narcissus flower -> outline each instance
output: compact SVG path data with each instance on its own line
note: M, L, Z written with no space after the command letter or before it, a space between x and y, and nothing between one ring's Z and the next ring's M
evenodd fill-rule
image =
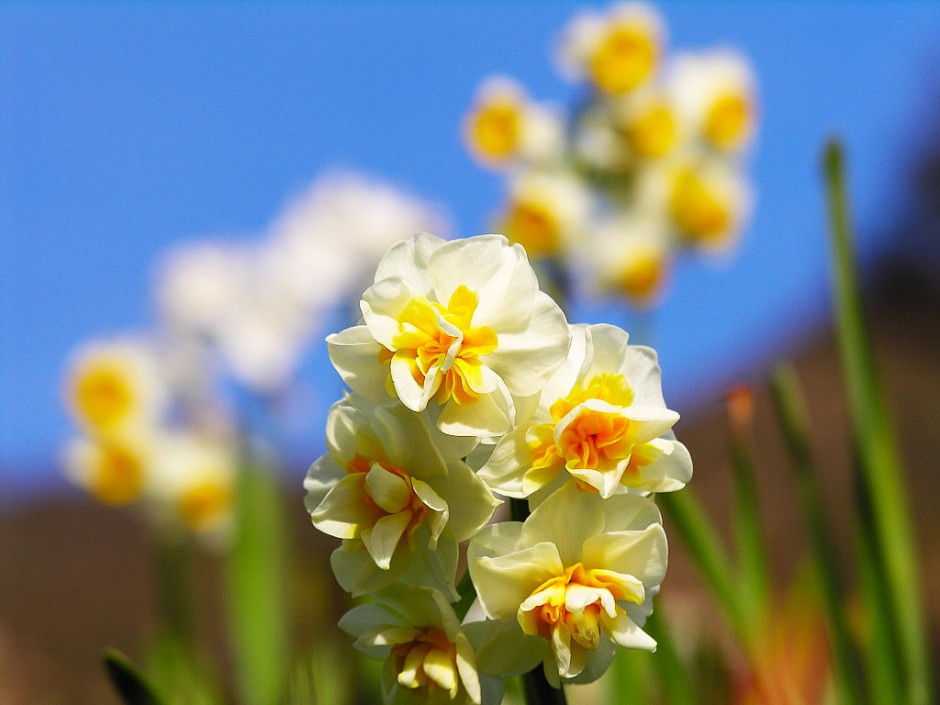
M512 241L522 245L530 256L553 255L565 250L581 235L589 214L590 200L587 192L582 183L567 172L534 171L523 171L511 180L507 203L498 217L501 231Z
M547 383L531 416L520 421L516 428L499 441L487 464L478 473L496 492L513 497L531 497L536 502L564 482L573 481L580 488L606 499L630 489L644 492L676 490L684 486L691 476L691 461L683 446L665 435L679 418L677 413L666 408L661 392L660 373L655 352L647 347L628 345L628 335L617 327L603 325L573 326L573 343L565 366Z
M91 433L113 435L153 425L163 412L167 401L165 382L153 353L143 342L131 339L116 339L91 343L77 351L68 368L64 389L67 407L76 421Z
M339 627L356 638L355 647L366 655L385 661L382 676L383 701L388 705L480 705L484 698L473 649L450 604L440 592L426 589L395 586L373 596L376 602L355 607L340 620ZM488 698L487 702L499 702Z
M738 153L749 145L755 132L757 119L757 104L755 82L750 66L741 55L729 49L699 54L683 54L676 57L667 72L666 89L676 106L679 117L690 133L715 150L725 153Z
M643 90L629 95L619 100L614 109L614 120L617 128L633 155L640 160L646 160L663 158L674 152L679 146L683 136L675 108L668 95L659 90Z
M306 503L315 527L330 535L361 544L375 570L362 563L367 556L348 548L333 560L339 582L352 592L367 592L405 570L419 556L421 564L455 560L457 543L473 536L490 518L499 501L461 459L471 451L476 440L446 436L428 423L425 418L397 405L382 407L351 397L334 405L329 415L327 433L329 452L314 463L305 479ZM444 565L430 579L452 580L455 565Z
M599 225L595 231L589 259L599 292L623 295L634 307L647 308L659 302L666 288L672 264L672 245L664 218L646 214L638 217L623 217L608 220Z
M531 162L547 164L557 160L561 153L563 141L563 127L559 117L550 107L532 102L518 83L506 77L496 76L488 79L481 85L473 105L465 119L463 129L464 139L468 149L482 164L493 167L502 167L521 159Z
M148 442L135 434L126 434L121 437L100 439L84 437L78 438L69 443L65 451L65 473L68 478L91 493L97 500L105 504L117 505L130 504L141 498L149 480L152 450Z
M493 437L509 431L516 415L513 397L534 396L566 357L570 337L563 312L551 298L538 289L538 282L522 248L495 234L448 242L423 233L393 247L379 264L374 283L364 294L361 304L364 323L327 338L331 361L353 391L375 403L386 403L397 397L409 410L422 411L430 405L440 429L451 435Z
M558 686L560 679L588 682L600 676L609 665L616 645L654 651L656 642L641 629L666 570L667 546L657 509L650 500L634 495L619 495L604 502L570 484L554 493L524 523L510 522L487 527L471 543L468 558L471 575L483 610L491 620L516 621L523 632L541 639L528 642L542 654L544 670L548 681Z
M633 90L649 81L655 74L659 66L664 42L662 21L652 8L642 3L621 3L613 6L606 14L589 11L578 15L568 27L560 52L560 63L564 71L575 78L589 81L604 93L619 94Z

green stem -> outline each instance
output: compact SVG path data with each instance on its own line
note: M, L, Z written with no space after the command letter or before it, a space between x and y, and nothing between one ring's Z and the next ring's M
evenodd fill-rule
M655 609L648 619L644 628L657 642L657 651L651 655L652 662L658 676L666 702L670 705L694 705L698 700L690 677L688 668L680 656L667 621L663 612L661 602L657 599Z
M184 537L166 532L158 532L153 548L157 595L157 608L161 627L180 643L190 645L193 637L193 617L192 613L189 546Z
M895 616L894 623L907 690L905 701L911 705L927 705L932 702L932 687L926 643L925 622L917 575L916 556L903 480L892 431L889 424L863 316L857 277L857 265L848 211L841 143L832 139L826 146L824 161L834 262L833 274L840 348L861 478L871 502L875 555L883 560L882 568L887 587L885 591Z

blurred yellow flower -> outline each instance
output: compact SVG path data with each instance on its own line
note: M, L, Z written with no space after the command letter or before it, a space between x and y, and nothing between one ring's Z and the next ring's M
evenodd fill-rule
M523 172L515 177L510 184L507 204L498 218L500 229L511 241L522 245L530 256L555 255L571 247L582 233L588 216L590 203L588 195L582 184L567 172L533 171Z
M68 478L91 493L97 500L105 504L118 505L133 503L143 495L148 478L149 451L146 444L139 438L124 437L120 439L96 439L81 437L69 443L65 451L65 473Z

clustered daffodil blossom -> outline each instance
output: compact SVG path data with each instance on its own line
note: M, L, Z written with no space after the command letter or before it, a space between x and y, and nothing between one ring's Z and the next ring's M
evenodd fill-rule
M447 242L425 233L389 249L361 301L362 323L327 338L332 363L353 391L331 408L327 424L328 452L312 464L305 480L306 505L316 528L343 541L330 560L339 585L356 596L371 595L374 602L356 607L339 622L365 654L384 660L383 695L386 703L498 705L506 678L540 668L551 685L590 682L604 673L617 646L653 650L656 642L641 629L667 569L667 546L659 514L649 495L683 488L693 473L689 453L671 432L679 415L665 406L655 351L629 344L626 332L610 325L569 325L559 307L539 289L524 249L495 234ZM499 495L528 503L533 513L524 521L491 523ZM466 550L466 575L458 588L459 551ZM477 607L467 610L471 595L477 595Z
M493 221L512 241L522 243L533 257L549 258L564 271L569 265L588 270L598 292L618 295L637 308L651 308L662 301L676 257L690 250L711 255L731 250L749 221L751 198L746 171L747 154L757 132L758 106L754 74L741 54L725 48L692 53L668 51L666 26L654 7L642 2L619 2L604 10L585 10L574 17L563 32L556 56L562 74L585 89L567 115L531 99L522 87L505 77L486 79L469 111L464 133L468 151L484 167L505 172L507 199ZM554 115L553 130L535 130L532 114ZM529 186L547 182L567 185L551 192ZM537 133L544 134L539 151L527 146Z

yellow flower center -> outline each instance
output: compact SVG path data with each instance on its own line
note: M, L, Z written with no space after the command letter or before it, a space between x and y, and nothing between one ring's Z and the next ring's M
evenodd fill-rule
M740 147L750 130L752 110L747 96L737 92L728 92L717 97L710 106L705 121L704 130L706 138L717 147L724 150L730 150Z
M231 510L232 492L228 483L213 479L207 479L193 485L185 490L179 500L178 512L182 521L187 528L194 531L208 531L218 526Z
M132 411L135 399L134 389L125 369L104 361L91 365L79 373L74 389L75 404L80 416L95 428L106 428L114 426L124 420Z
M479 107L469 118L468 141L472 150L485 160L499 162L512 158L518 150L523 120L520 105L509 97L489 101Z
M611 93L622 93L632 90L650 77L658 61L659 48L655 37L648 27L636 21L619 23L609 29L602 38L590 61L590 71L594 82L601 90Z
M663 254L659 249L652 247L642 247L633 252L619 276L619 285L624 294L629 298L642 303L650 300L661 290L665 277L665 263Z
M643 602L643 594L625 581L624 577L611 571L599 569L585 569L580 562L565 569L564 573L540 584L520 606L516 617L526 634L541 636L551 642L554 631L561 629L567 630L574 641L586 649L593 650L598 646L604 618L613 619L626 612L617 601Z
M623 375L614 373L600 373L593 376L586 384L576 386L567 396L555 401L549 409L554 423L539 424L527 432L527 443L533 460L532 467L537 470L550 467L563 460L572 467L597 468L602 458L622 458L629 455L629 444L626 438L630 422L619 415L585 409L572 421L561 435L560 443L556 446L553 434L555 425L578 405L590 399L596 399L618 406L628 406L633 403L634 394Z
M665 101L656 101L627 124L624 129L626 139L633 152L641 158L652 159L662 157L672 151L677 141L677 131L676 120L673 112Z
M391 659L398 674L397 679L399 684L411 690L424 690L432 691L440 689L447 693L451 701L457 698L460 682L457 661L456 645L450 641L442 630L435 628L430 628L419 633L413 641L395 646L392 650Z
M732 222L732 213L727 199L702 177L689 168L679 172L674 179L670 200L670 207L672 218L685 235L695 241L705 244L717 243L728 233Z
M143 462L141 456L127 448L114 444L105 444L101 446L97 464L92 475L90 490L99 501L113 505L128 504L138 499L142 491L144 476Z
M432 302L423 297L412 299L399 316L399 331L393 339L395 350L390 357L408 359L414 381L424 388L430 376L431 391L441 405L452 399L462 405L477 402L484 387L481 357L487 355L497 348L497 334L489 327L472 327L472 319L478 304L478 295L462 284L455 290L446 307L437 302Z
M510 208L505 223L505 233L509 238L523 246L530 255L547 255L557 251L560 239L560 223L550 203L531 198L516 200Z

